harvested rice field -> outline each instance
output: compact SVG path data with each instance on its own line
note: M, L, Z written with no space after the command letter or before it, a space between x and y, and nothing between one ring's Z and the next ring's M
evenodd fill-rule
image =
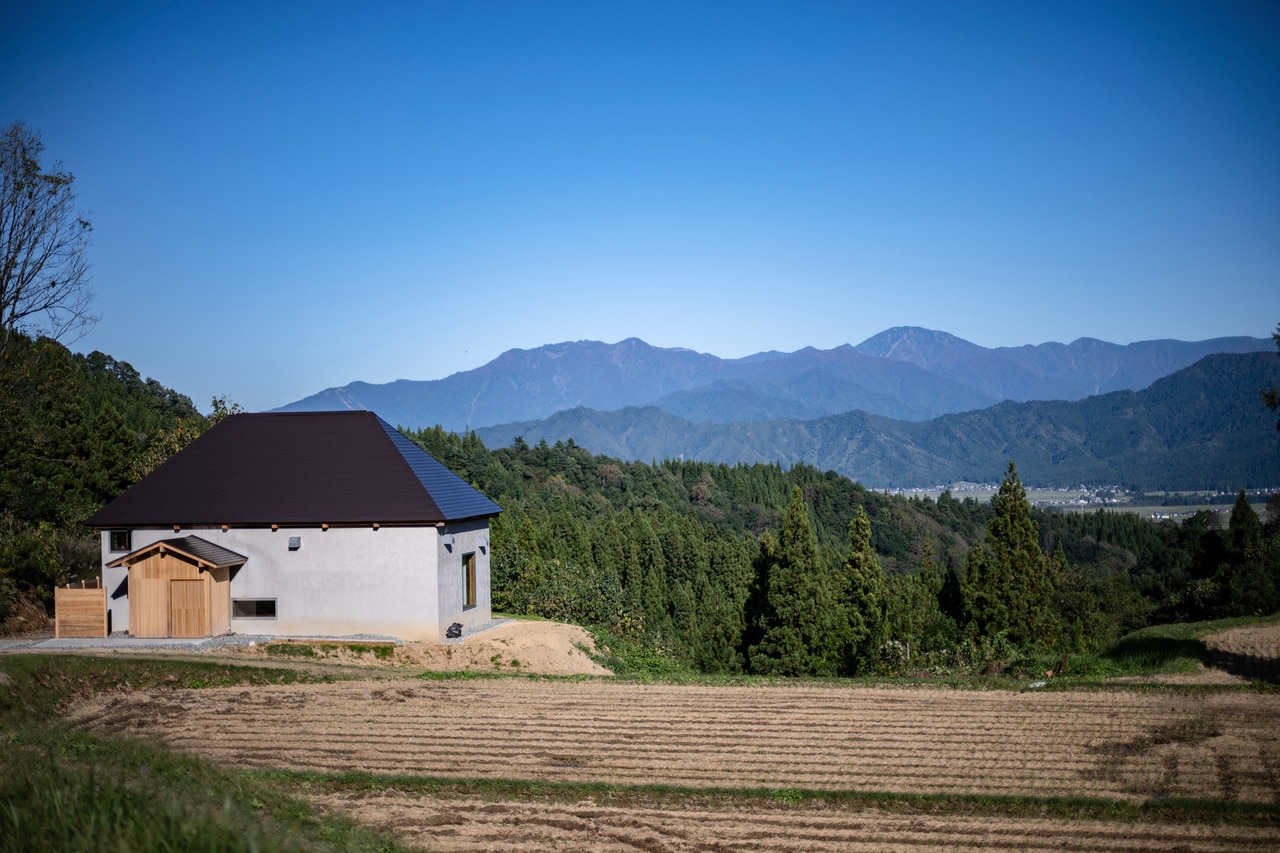
M1132 691L1026 692L807 686L730 687L497 679L487 680L354 682L116 695L77 709L76 722L95 729L159 739L179 750L240 767L436 777L728 789L754 788L1033 797L1101 797L1131 803L1162 796L1276 803L1280 790L1280 695L1243 692L1147 693Z
M236 767L314 772L333 782L307 791L317 804L392 830L413 845L442 850L874 850L959 847L977 850L1243 850L1280 848L1280 724L1280 695L1244 691L1158 692L1103 690L1046 693L823 685L715 686L523 679L400 680L116 694L74 708L74 722L94 730L162 740L173 748ZM1185 799L1260 806L1267 820L1241 826L1215 821L1108 820L1101 814L1087 819L952 807L975 798L1034 798L1035 802L1110 801L1134 814L1134 806ZM481 796L449 789L465 779L537 786L562 782L557 796ZM860 795L940 796L941 808L905 812ZM374 774L375 782L352 786L331 780L347 771ZM438 780L434 794L414 779ZM814 799L812 791L839 794L834 800Z
M1216 660L1227 669L1152 678L1137 686L1046 692L823 684L716 686L596 679L466 678L431 680L410 678L191 690L173 689L102 694L70 710L75 723L96 731L163 741L176 749L234 767L264 771L319 807L392 832L407 845L436 851L688 851L1091 850L1270 851L1280 849L1280 693L1238 689L1251 676L1275 684L1280 623L1224 631L1209 639ZM511 656L537 661L512 639Z
M391 829L405 841L431 850L490 851L588 850L609 853L711 851L825 851L963 850L972 851L1182 851L1273 851L1280 843L1280 831L1273 827L1244 827L1189 823L1125 822L1095 819L1061 819L983 814L899 811L862 804L759 802L692 803L676 805L617 805L588 798L567 802L493 800L393 792L327 795L313 798L323 807L341 811L362 822Z

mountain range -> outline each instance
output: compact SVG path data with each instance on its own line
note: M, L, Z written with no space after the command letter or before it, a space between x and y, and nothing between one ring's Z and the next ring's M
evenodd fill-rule
M681 456L709 461L805 463L842 473L873 487L929 486L959 481L997 481L1009 459L1016 459L1025 480L1041 485L1109 484L1145 488L1232 488L1276 485L1280 477L1274 425L1258 397L1258 388L1280 386L1280 364L1271 341L1247 336L1193 342L1162 340L1119 345L1093 339L987 349L941 331L897 326L854 346L761 353L738 359L723 359L685 349L653 347L634 337L614 344L586 341L510 350L482 367L439 380L352 384L324 391L276 410L372 409L399 426L473 430L491 447L508 445L517 435L530 442L572 440L594 452L643 461Z
M997 482L1009 460L1015 460L1025 481L1043 486L1108 485L1149 490L1254 488L1280 485L1280 441L1273 414L1260 402L1259 389L1280 386L1280 360L1274 353L1213 354L1138 391L1116 391L1076 401L1004 402L982 410L941 416L926 422L911 422L855 411L809 420L780 419L730 424L694 423L654 407L630 407L608 413L577 407L546 419L478 429L476 434L490 447L507 446L518 436L528 442L572 440L596 453L646 461L681 457L720 462L799 462L840 473L874 488L926 487L963 481Z
M577 407L606 411L632 406L653 406L691 422L730 423L764 421L780 418L811 419L858 410L899 420L924 421L946 414L982 409L1005 400L1074 400L1115 390L1137 390L1212 353L1270 351L1270 340L1241 336L1194 342L1162 340L1119 345L1093 339L1015 347L985 348L946 333L914 327L897 327L877 334L857 346L845 345L828 350L805 348L792 353L764 352L738 359L724 359L686 349L654 347L634 337L614 344L586 341L552 344L529 350L511 349L481 367L436 380L401 380L384 384L356 382L326 390L276 409L281 412L368 408L392 423L411 428L439 425L454 431L543 418Z

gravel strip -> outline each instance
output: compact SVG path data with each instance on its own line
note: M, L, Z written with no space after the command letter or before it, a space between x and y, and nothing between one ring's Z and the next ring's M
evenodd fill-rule
M315 640L354 642L389 642L400 644L401 640L391 636L368 634L292 637L237 634L230 634L209 638L179 639L167 638L147 639L114 634L107 638L65 638L45 640L28 647L39 649L134 649L204 651L224 647L245 646L275 642Z

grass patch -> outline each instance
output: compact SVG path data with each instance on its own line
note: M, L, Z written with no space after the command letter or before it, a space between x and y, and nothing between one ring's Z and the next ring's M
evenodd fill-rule
M0 726L14 725L23 721L50 719L70 702L105 692L127 692L137 690L194 689L227 686L281 684L332 680L294 670L237 666L193 661L95 657L80 655L11 654L0 657L0 669L12 682L6 687L0 686Z
M370 655L377 660L388 661L394 657L396 649L393 643L370 643L348 642L326 643L286 642L275 642L264 645L263 650L266 654L286 657L315 659L339 657L343 651L360 657Z
M271 643L264 646L263 652L267 654L286 657L307 658L315 658L317 654L316 648L311 645L287 643Z
M0 851L58 850L149 851L199 850L220 853L227 851L400 851L393 838L342 819L316 813L309 804L293 795L245 778L243 773L225 770L140 742L48 730L0 745Z
M1280 622L1280 616L1264 617L1240 617L1191 623L1177 623L1147 627L1126 635L1100 657L1099 670L1110 664L1114 669L1113 675L1140 675L1194 671L1199 663L1210 667L1216 662L1215 653L1207 646L1204 637L1227 629Z
M641 639L611 633L604 629L588 629L593 637L595 645L594 651L580 644L579 649L601 665L618 675L629 676L670 677L684 678L699 675L696 670L678 660L664 649L655 647Z
M493 619L506 619L518 621L541 622L547 622L556 621L539 615L493 611L491 615Z
M7 677L0 686L0 852L36 850L153 851L199 850L217 853L224 851L402 851L393 838L343 819L317 813L308 803L239 771L227 770L170 752L165 746L123 738L101 736L68 727L59 714L72 702L105 693L228 686L247 686L325 680L296 671L181 661L24 654L0 656L0 669Z
M1240 617L1191 623L1176 623L1153 626L1131 632L1101 654L1074 654L1067 656L1062 670L1047 678L1047 687L1065 687L1095 684L1110 678L1177 674L1194 672L1201 665L1232 670L1222 653L1210 648L1205 638L1227 629L1277 623L1280 616ZM1065 660L1052 654L1016 659L1001 673L1002 677L1039 679ZM1258 678L1255 673L1253 683L1245 687L1219 686L1215 689L1245 689L1270 692L1280 688L1272 679Z
M490 802L571 803L590 798L596 806L689 809L710 806L735 805L746 811L809 804L849 808L872 807L904 814L984 815L994 817L1051 817L1116 821L1200 822L1239 825L1280 826L1280 804L1230 801L1168 798L1137 804L1108 799L1077 797L1042 797L837 791L791 788L706 788L670 785L623 785L595 782L569 782L469 779L412 776L386 776L354 772L329 774L303 771L261 771L255 775L278 786L304 794L309 792L374 794L387 790L446 798L482 799Z

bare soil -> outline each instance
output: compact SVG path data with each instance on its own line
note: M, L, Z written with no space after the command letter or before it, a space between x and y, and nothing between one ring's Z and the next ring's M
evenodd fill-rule
M387 657L380 658L371 651L352 651L349 644L337 643L311 646L315 657L311 660L386 669L409 669L419 671L529 673L543 675L610 675L610 671L593 660L594 640L588 632L577 626L547 621L513 620L450 644L411 643L395 646ZM225 647L215 653L236 658L279 660L283 656L270 653L270 644L251 647Z
M798 790L1084 798L1142 803L1182 797L1241 803L1280 804L1280 695L1251 692L1186 693L1117 691L1022 693L820 685L709 686L526 678L425 680L403 676L425 670L584 676L608 672L589 658L590 636L580 629L555 623L517 621L448 646L413 644L397 647L388 660L333 645L318 659L281 657L258 648L229 653L236 661L362 674L362 680L338 683L105 695L72 709L73 720L91 729L160 739L179 750L238 767L373 773L387 780L372 787L303 782L304 794L319 806L392 831L407 843L439 851L816 851L938 849L1255 851L1280 849L1280 826L1161 820L1122 821L1056 818L950 806L887 807L863 800L812 801L789 795ZM1197 684L1240 683L1246 665L1275 666L1280 659L1280 624L1221 632L1208 642L1228 667L1163 680ZM531 783L512 795L476 794L447 782L474 778ZM604 783L614 787L582 796L538 793L539 782ZM447 780L433 792L395 782L396 775ZM765 796L722 793L746 788L771 792Z
M724 788L796 789L1058 797L1099 797L1131 802L1177 797L1280 803L1280 695L1249 693L1185 694L1121 692L1022 693L800 685L735 687L516 679L435 681L395 680L126 694L100 698L74 710L74 720L90 728L160 739L177 749L240 767L439 777Z
M903 813L862 804L792 803L754 799L675 806L659 804L615 804L606 797L569 801L499 801L390 790L376 793L339 793L312 797L320 807L341 812L361 822L390 829L408 843L439 851L601 851L608 853L711 851L898 851L902 850L1039 851L1081 850L1100 851L1260 851L1280 848L1280 830L1270 827L1233 827L1220 825L1136 823L962 814Z

